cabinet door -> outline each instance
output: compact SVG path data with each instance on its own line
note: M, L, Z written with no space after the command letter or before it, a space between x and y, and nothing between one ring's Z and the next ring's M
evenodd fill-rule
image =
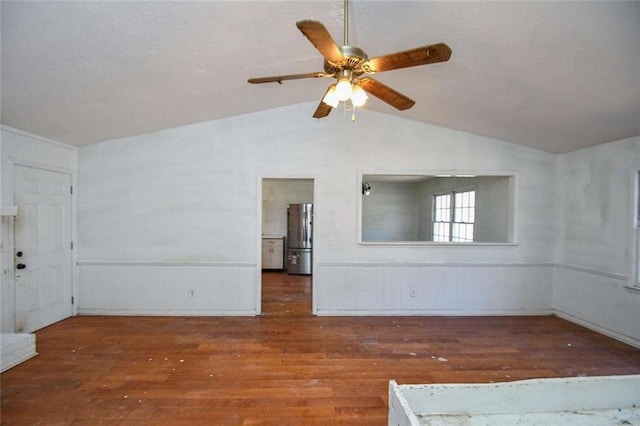
M283 251L284 247L282 238L265 238L262 243L262 269L284 269L284 255Z
M271 269L271 255L272 247L268 245L264 244L262 246L262 269Z
M277 245L272 247L272 268L277 269L284 269L283 263L284 261L283 245Z

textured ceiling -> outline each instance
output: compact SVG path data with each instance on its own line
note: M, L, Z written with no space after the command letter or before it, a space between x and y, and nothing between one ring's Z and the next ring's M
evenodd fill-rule
M330 81L325 79L287 81L283 84L249 85L246 78L323 70L321 56L294 26L299 19L321 20L341 46L343 41L343 1L95 2L1 2L1 108L3 124L74 145L79 145L293 104L309 109L309 119ZM370 57L444 41L454 52L449 62L377 74L375 78L416 100L414 108L400 113L374 98L364 108L560 153L640 134L640 2L537 2L381 1L351 0L349 42L365 50Z

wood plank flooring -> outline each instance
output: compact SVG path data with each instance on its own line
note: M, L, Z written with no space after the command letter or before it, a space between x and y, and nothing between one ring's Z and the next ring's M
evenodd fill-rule
M127 424L180 425L200 424L223 425L387 425L387 391L390 378L402 383L469 382L495 382L529 378L589 375L640 374L640 350L621 343L555 317L313 317L311 313L311 277L266 272L263 279L263 316L254 318L220 317L73 317L37 332L38 356L1 375L1 424L51 424L62 425Z

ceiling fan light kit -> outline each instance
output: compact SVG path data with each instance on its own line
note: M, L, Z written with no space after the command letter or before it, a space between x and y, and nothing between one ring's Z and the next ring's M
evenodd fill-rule
M322 100L325 104L331 106L332 108L336 108L339 104L340 100L337 94L336 85L337 84L332 84L329 88L327 92Z
M366 93L359 85L355 84L353 84L352 89L352 94L350 98L351 102L354 107L359 107L363 106L368 98L367 94Z
M415 104L413 100L378 81L368 76L362 77L364 74L369 75L391 70L448 61L452 53L450 48L443 43L426 46L369 59L366 53L360 48L348 45L348 0L344 0L344 45L339 48L323 24L317 21L309 20L300 21L295 24L302 33L324 57L324 72L316 72L249 79L248 83L257 84L273 82L281 83L286 80L327 77L336 79L336 82L330 85L313 115L314 119L325 117L342 102L350 101L354 108L363 106L368 99L367 92L400 111L408 109Z
M338 82L336 86L336 93L340 101L346 101L350 99L352 91L351 84L352 75L352 71L348 69L344 69L340 71L340 77L338 78Z

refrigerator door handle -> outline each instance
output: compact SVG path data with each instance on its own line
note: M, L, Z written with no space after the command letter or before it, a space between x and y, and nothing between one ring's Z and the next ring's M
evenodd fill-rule
M308 225L309 218L306 213L307 213L306 205L303 211L304 211L304 220L302 224L302 238L305 242L305 246L306 248L306 244L309 240L309 235L306 234L309 232L309 223Z
M304 218L302 226L303 230L303 235L302 237L305 244L304 246L306 246L306 242L308 241L307 234L307 215L305 214L304 213L303 218ZM307 208L303 209L303 212L306 213L306 209Z

